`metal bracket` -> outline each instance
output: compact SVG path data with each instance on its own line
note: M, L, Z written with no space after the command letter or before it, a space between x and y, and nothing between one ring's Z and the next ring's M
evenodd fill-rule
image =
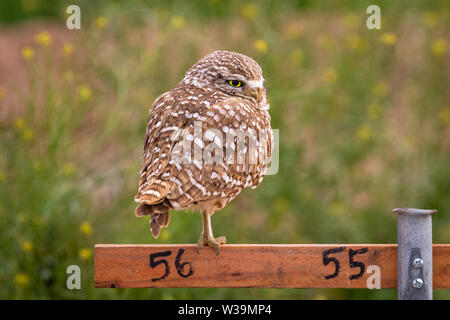
M398 214L398 265L397 270L398 274L397 278L398 300L432 300L433 280L432 273L433 269L432 254L432 230L431 215L438 212L435 210L428 210L408 208L400 208L392 210Z
M420 248L412 248L410 257L409 262L409 268L408 285L405 286L406 290L405 297L410 300L421 300L426 294L427 288L430 284L424 282L424 262L421 255Z

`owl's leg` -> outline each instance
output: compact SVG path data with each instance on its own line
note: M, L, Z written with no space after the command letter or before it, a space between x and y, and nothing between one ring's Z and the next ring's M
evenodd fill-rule
M203 218L203 230L197 243L197 253L199 253L200 248L201 248L206 245L214 249L215 250L217 255L219 255L220 249L220 245L222 245L226 243L226 238L222 236L223 237L214 238L211 225L211 216L207 212L203 212L202 214Z

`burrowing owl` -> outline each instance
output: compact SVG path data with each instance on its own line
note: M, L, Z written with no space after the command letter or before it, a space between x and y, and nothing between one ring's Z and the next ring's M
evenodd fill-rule
M226 51L215 51L201 59L188 70L183 79L176 87L158 97L152 105L147 125L144 149L144 158L140 175L139 189L134 201L139 203L135 211L137 217L150 215L150 226L153 236L157 239L161 228L169 226L170 210L188 208L200 210L203 217L203 230L197 244L198 251L205 244L219 252L220 245L225 243L225 237L213 238L210 217L236 197L246 187L255 187L260 184L267 169L272 152L273 138L263 77L261 67L251 58L242 54Z

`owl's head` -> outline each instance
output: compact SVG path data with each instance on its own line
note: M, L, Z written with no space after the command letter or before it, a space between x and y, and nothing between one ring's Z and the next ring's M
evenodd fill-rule
M189 69L182 82L185 84L190 84L202 88L209 88L221 91L229 95L253 100L258 103L266 103L266 92L261 68L258 63L251 58L243 54L227 51L216 51L207 55L201 59Z

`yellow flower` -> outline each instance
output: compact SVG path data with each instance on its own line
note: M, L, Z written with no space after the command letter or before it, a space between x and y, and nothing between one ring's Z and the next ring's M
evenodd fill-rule
M35 55L35 51L30 47L29 46L25 46L22 50L22 55L25 60L29 60L33 59Z
M88 248L83 248L85 249L80 249L79 251L79 255L81 259L86 260L90 259L92 255L92 250Z
M384 44L390 45L394 45L397 41L397 39L394 33L390 32L386 32L388 33L383 33L380 37L380 42Z
M51 44L52 38L51 40L51 36L47 31L43 31L36 35L35 35L34 39L36 43L43 46L47 46Z
M108 21L105 17L101 16L96 19L96 25L98 28L102 28L106 26L108 22Z
M447 44L446 40L442 38L437 38L439 39L434 40L431 45L431 51L434 56L439 57L444 55L447 51Z
M268 50L268 46L267 42L261 39L255 40L253 44L256 50L261 53L266 53Z
M346 40L350 48L357 51L363 51L365 48L366 50L367 42L358 34L351 34L346 37Z
M372 135L372 129L370 126L366 125L362 125L356 130L355 134L358 139L362 141L367 141L371 139Z
M170 22L172 27L174 27L176 29L180 29L185 26L185 21L184 17L177 15L176 15L172 17Z
M424 14L423 19L424 24L429 27L432 27L436 25L439 19L439 17L437 13L435 12L429 11Z
M74 174L75 170L75 169L72 163L67 163L63 165L63 174L66 176L72 176Z
M19 287L26 287L29 283L29 278L27 274L23 273L19 273L15 275L14 279L14 283Z
M14 126L15 128L20 130L25 128L26 127L26 123L24 119L22 118L16 118L14 122Z
M84 234L89 236L90 235L93 233L93 229L90 223L85 221L80 224L80 231Z
M27 252L32 251L33 249L33 243L30 241L28 240L24 240L26 241L23 241L21 245L22 245L22 249Z
M323 75L323 80L328 83L332 83L336 81L338 77L338 73L336 69L332 68L328 68Z
M449 124L450 122L450 108L444 108L446 109L442 109L438 114L438 117L441 122L445 124Z
M339 201L335 201L330 205L329 210L330 213L335 216L339 216L343 214L345 210L345 207L343 203Z
M34 133L32 129L28 128L27 128L25 120L22 118L17 118L14 122L14 127L20 131L21 131L21 136L23 140L28 141L33 139L34 137Z
M81 100L86 101L90 99L92 95L92 91L90 87L87 85L81 85L79 86L78 87L78 92L81 99Z
M294 49L291 53L289 58L290 58L291 63L298 65L300 65L303 63L304 59L304 54L303 50L299 49Z
M372 88L372 92L375 96L382 97L386 96L389 91L389 88L387 84L383 82L379 82Z
M324 295L322 294L318 294L314 296L314 300L325 300L328 298Z
M376 118L380 116L382 110L380 105L376 103L374 103L367 106L367 112L370 118Z
M162 240L167 240L171 237L170 236L169 230L168 232L165 228L163 231L162 229L160 236Z
M67 42L66 42L63 47L62 52L64 56L70 56L73 52L74 48L73 50L73 45L71 43Z
M23 140L28 141L32 140L34 138L34 134L33 130L32 130L29 128L25 128L22 133L22 136Z
M253 4L251 2L240 7L240 15L244 18L248 20L254 20L256 17L258 13L258 8Z
M0 87L0 101L1 101L4 95L5 91L3 87Z

